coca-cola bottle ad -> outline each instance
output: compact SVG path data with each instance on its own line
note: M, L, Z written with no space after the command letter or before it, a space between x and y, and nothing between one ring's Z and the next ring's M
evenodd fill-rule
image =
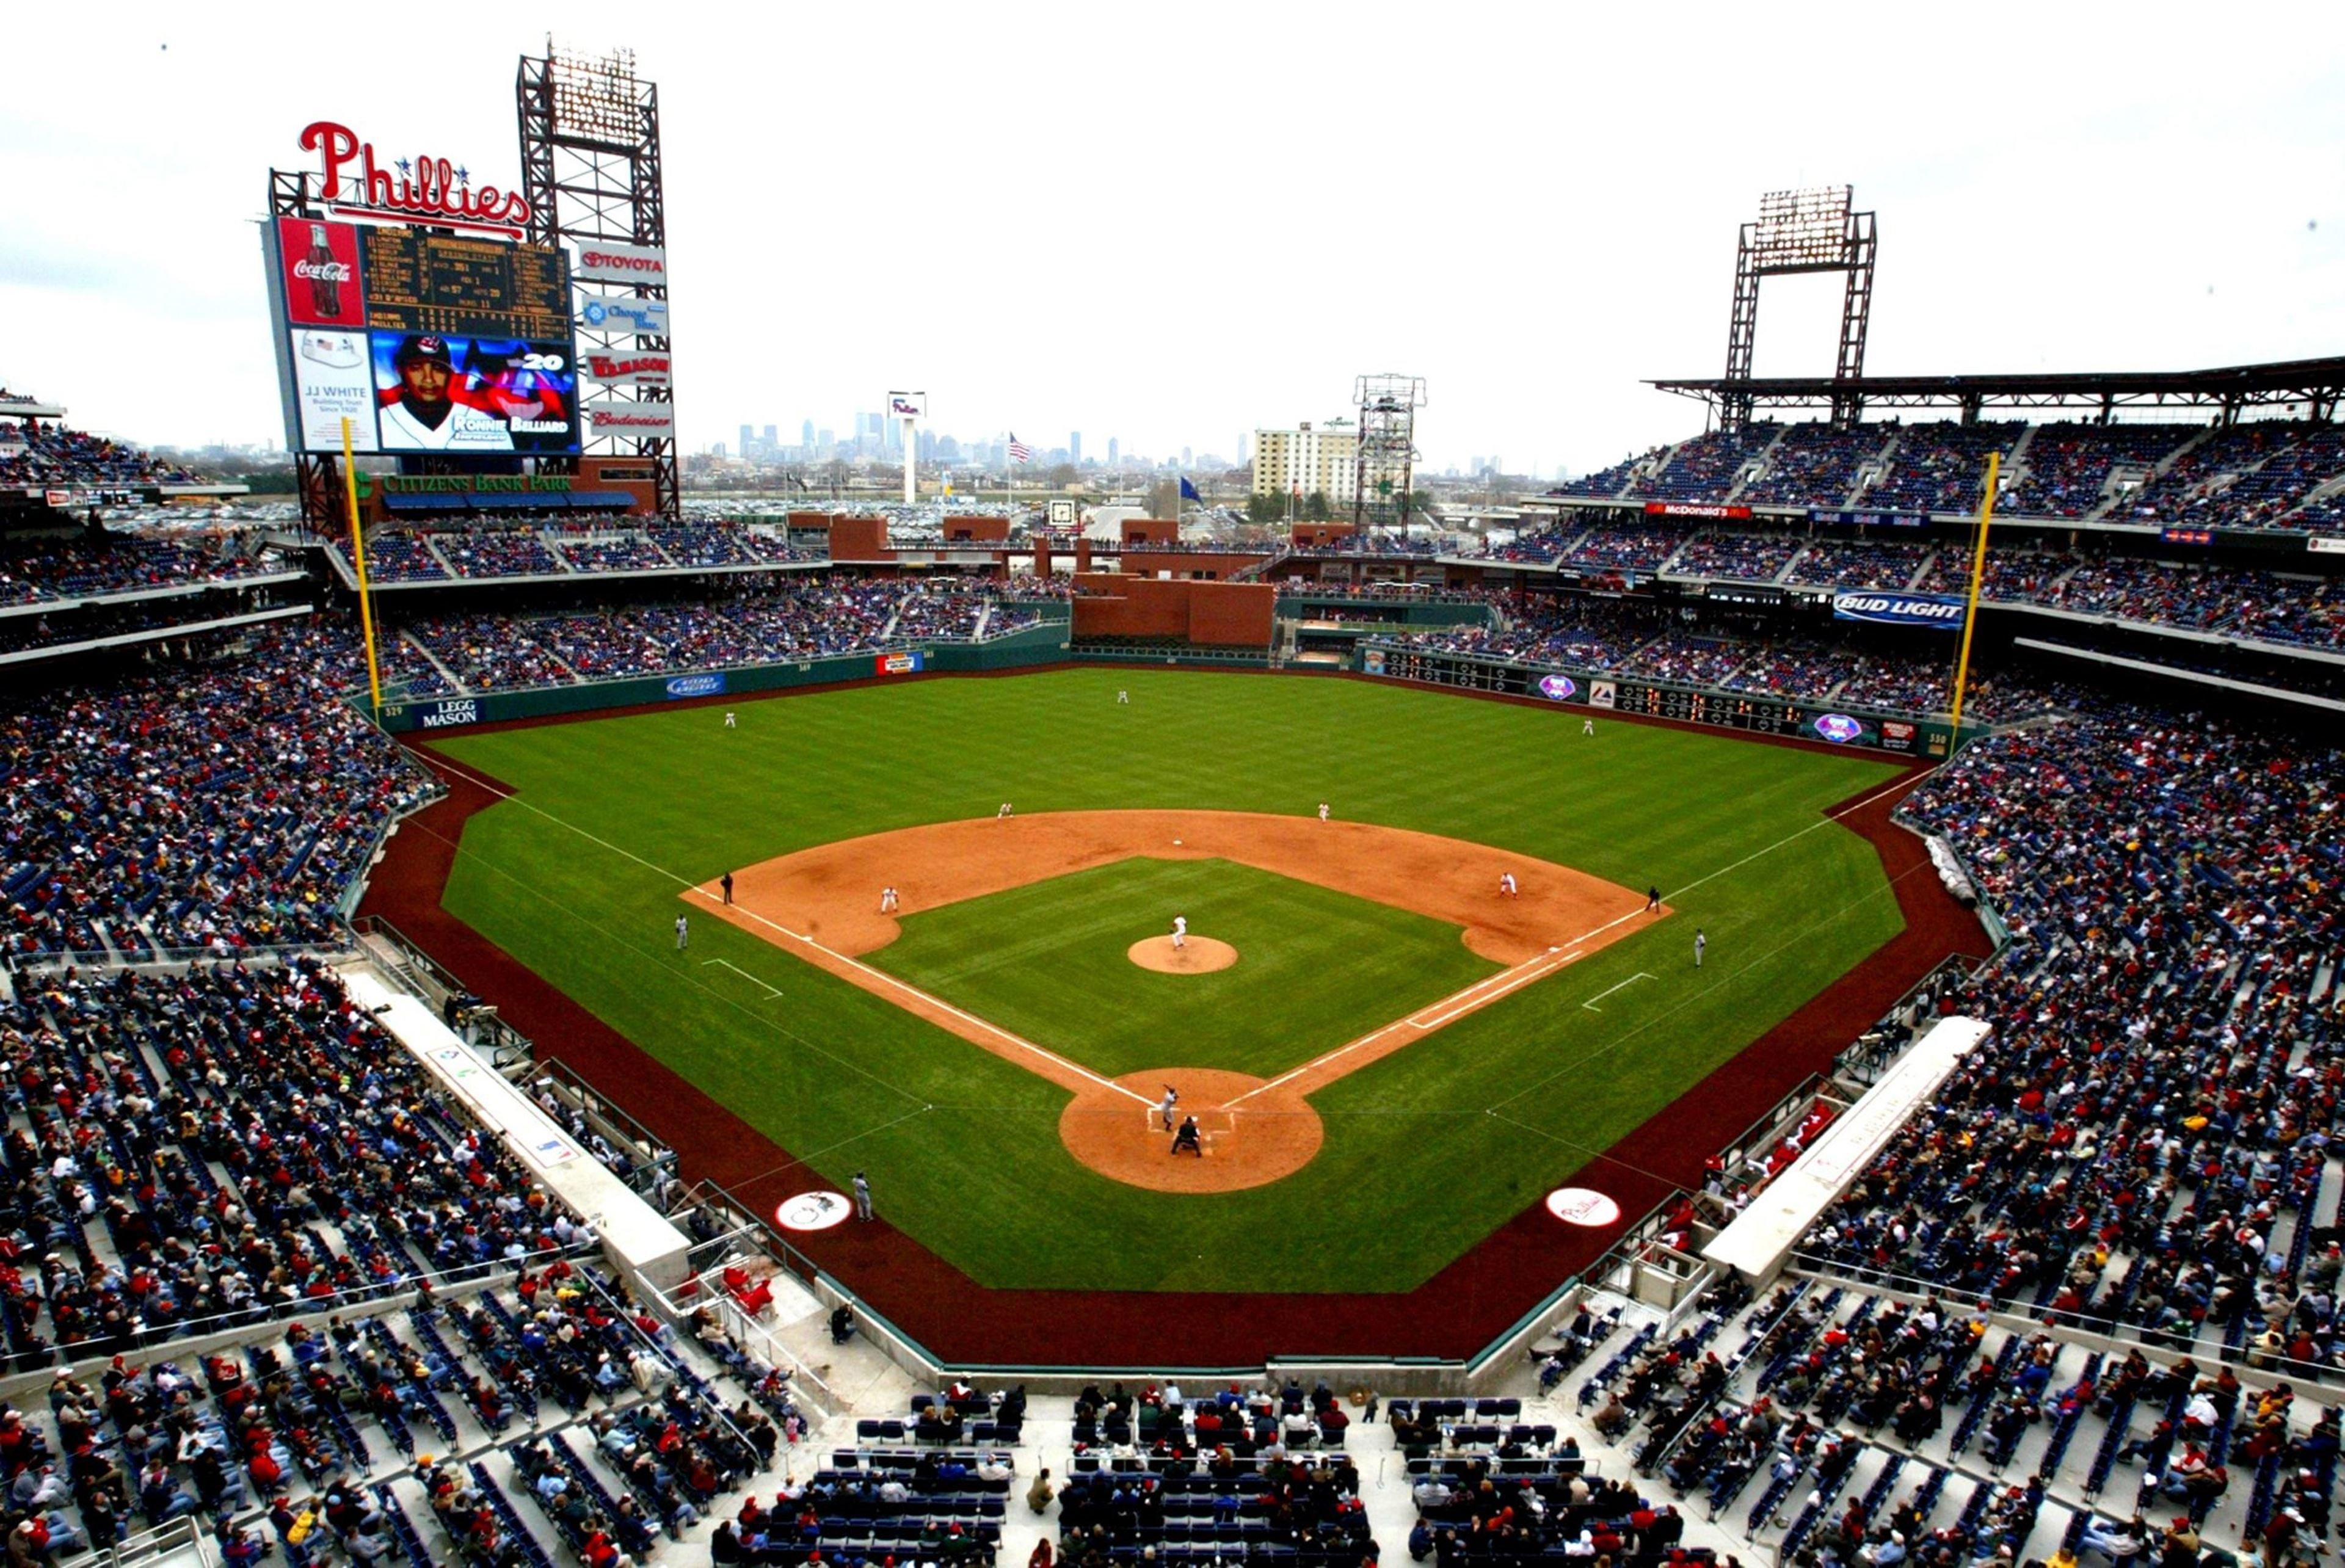
M293 325L356 327L362 324L364 313L358 272L359 241L355 225L299 217L279 218L279 250L284 269L284 291L289 320Z

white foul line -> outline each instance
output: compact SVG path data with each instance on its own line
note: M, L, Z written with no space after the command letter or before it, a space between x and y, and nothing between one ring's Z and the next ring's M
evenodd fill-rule
M1638 980L1656 977L1646 972L1639 972L1584 1002L1581 1006L1587 1010L1600 1013L1601 1009L1595 1007L1595 1003L1633 983Z
M796 932L739 905L731 905L734 912L826 955L830 959L871 978L878 986L916 998L922 1004L980 1029L994 1037L1051 1062L1093 1084L1150 1106L1154 1103L1142 1095L932 996L896 977L817 943L809 936ZM719 909L729 907L689 880L543 810L522 796L452 760L411 747L418 755L452 768L506 800L680 885L689 897L696 897Z
M720 958L704 961L704 966L717 966L726 967L737 975L768 992L769 996L777 998L784 995L781 991L728 961Z

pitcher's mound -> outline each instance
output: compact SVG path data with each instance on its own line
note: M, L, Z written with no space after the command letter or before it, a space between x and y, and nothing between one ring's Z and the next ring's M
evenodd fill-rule
M1240 955L1230 944L1190 934L1183 947L1174 948L1170 935L1143 939L1128 948L1128 959L1144 969L1163 973L1197 974L1224 969L1235 964Z

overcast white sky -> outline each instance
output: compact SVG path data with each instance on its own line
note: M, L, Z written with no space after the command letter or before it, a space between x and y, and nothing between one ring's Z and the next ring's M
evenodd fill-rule
M0 384L67 403L80 425L155 442L281 440L256 227L269 167L303 167L299 127L334 117L389 151L443 153L502 186L517 182L513 66L557 15L556 42L587 55L630 44L663 101L680 422L687 449L732 439L739 422L848 428L890 387L926 387L939 430L1143 450L1233 450L1246 429L1339 413L1356 373L1400 369L1428 379L1419 444L1434 467L1495 453L1513 468L1586 470L1700 428L1699 408L1641 387L1642 378L1719 372L1738 228L1768 188L1847 181L1880 217L1881 258L1867 369L1877 373L2181 368L2345 353L2345 24L2337 6L1619 6L1254 3L1230 5L354 6L27 6L9 13L0 121ZM1771 283L1760 316L1760 372L1828 373L1839 300L1834 278Z

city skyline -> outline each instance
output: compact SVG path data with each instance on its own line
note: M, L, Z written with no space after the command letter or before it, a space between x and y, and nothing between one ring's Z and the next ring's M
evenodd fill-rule
M1249 105L1246 116L1113 116L1039 85L1085 80L1098 46L1020 5L906 13L886 79L810 72L777 105L763 74L772 56L853 58L868 23L849 14L645 26L639 10L592 3L565 9L560 45L588 55L627 43L662 94L680 434L685 450L736 440L737 409L867 410L888 385L931 388L939 427L1101 440L1158 455L1343 410L1356 375L1395 370L1427 379L1420 446L1434 470L1506 451L1520 471L1588 470L1701 429L1701 409L1641 386L1647 377L1716 375L1722 359L1736 229L1771 188L1848 182L1882 227L1868 369L1875 373L2185 369L2335 353L2345 329L2345 71L2333 50L2270 48L2272 35L2327 35L2327 11L2276 7L2256 27L2105 26L2090 15L1988 7L1958 33L1850 8L1717 12L1711 25L1665 33L1635 18L1466 11L1409 35L1343 25L1349 10L1204 8L1150 48L1152 67ZM305 167L300 126L331 116L392 147L473 159L476 178L513 182L513 62L545 42L536 24L476 18L462 44L323 12L299 29L132 4L97 28L69 14L25 13L11 36L29 61L0 111L0 141L19 187L0 245L0 380L67 405L86 428L179 447L282 440L256 229L267 169ZM1271 238L1250 228L1242 193L1268 149L1327 141L1367 102L1417 104L1383 148L1385 219L1406 242L1382 248L1341 224ZM756 152L907 104L958 103L972 79L1011 85L928 150L923 197L838 160L752 187L740 171ZM1828 279L1770 284L1757 334L1760 374L1828 372L1839 300ZM1564 123L1548 101L1555 59L1650 59L1653 66L1576 78ZM1962 112L1851 120L1849 86ZM1757 82L1771 105L1759 132L1725 132ZM88 114L87 82L107 84L107 114ZM1688 113L1654 115L1656 87Z

